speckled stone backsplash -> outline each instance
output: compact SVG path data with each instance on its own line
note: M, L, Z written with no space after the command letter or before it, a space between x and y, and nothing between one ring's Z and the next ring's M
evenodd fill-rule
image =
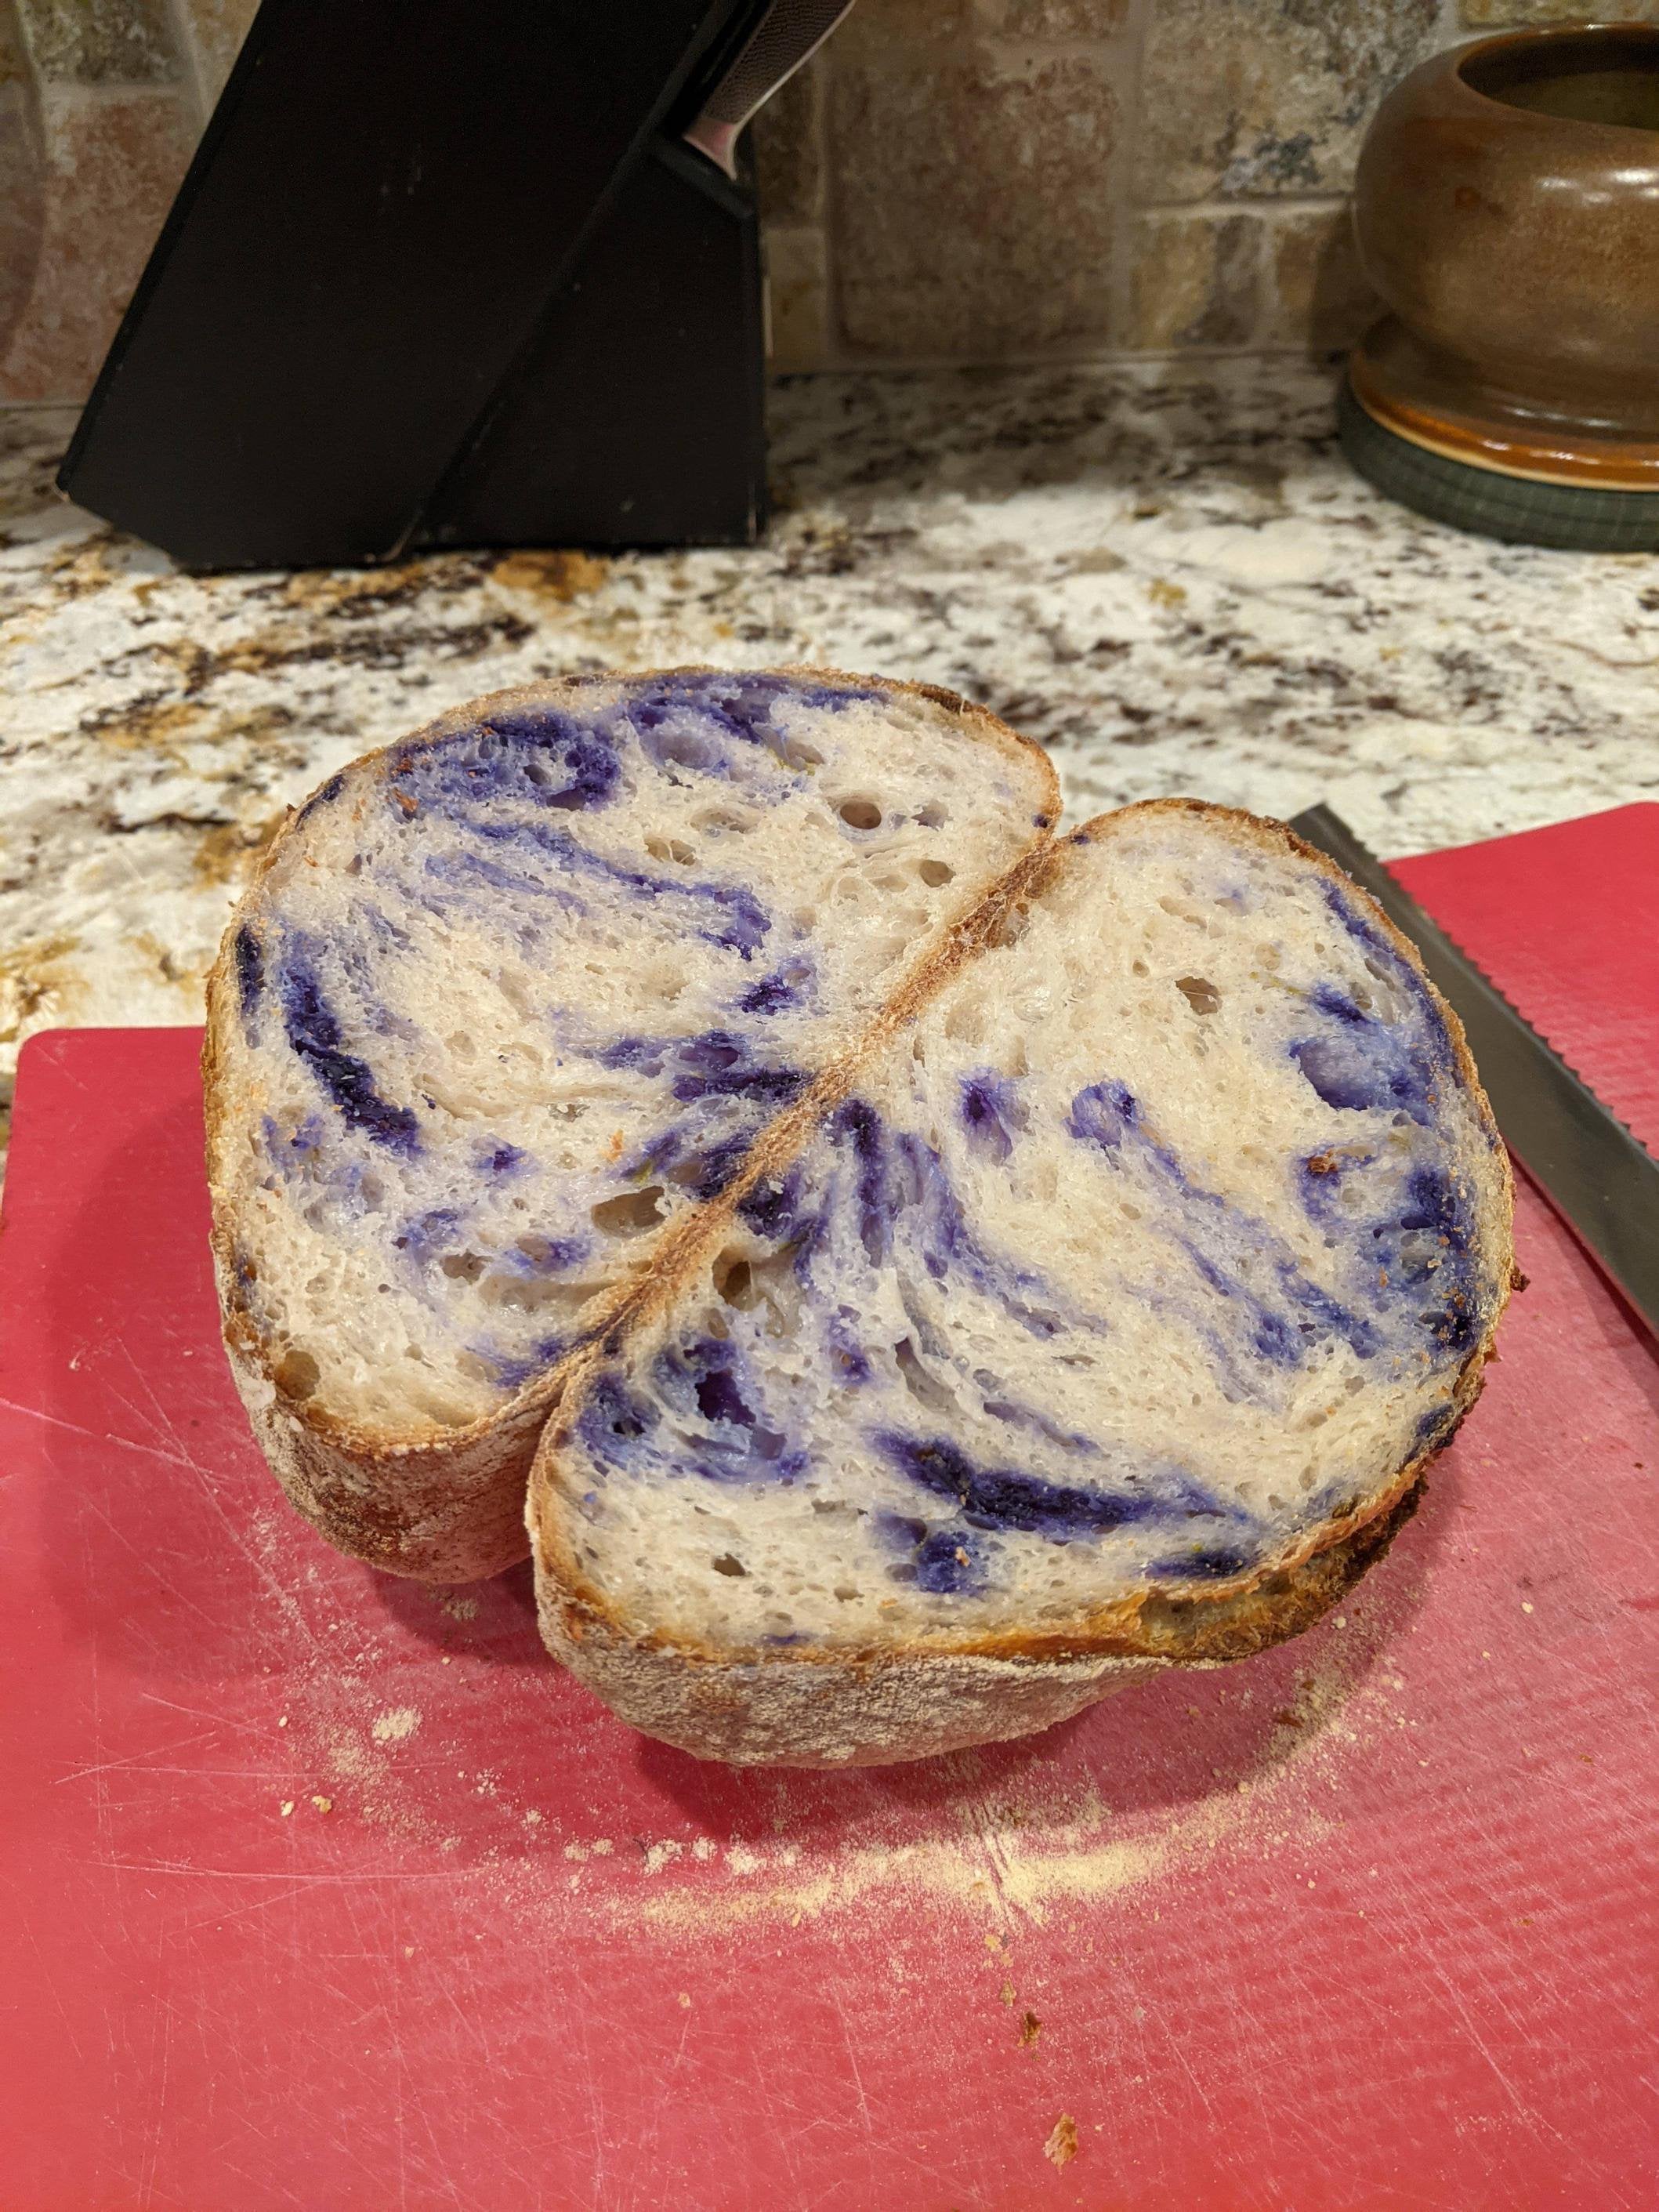
M1348 342L1370 312L1348 240L1343 198L1366 122L1389 87L1428 51L1502 24L1659 15L1659 0L1609 0L1576 8L1556 0L859 0L851 18L763 118L757 137L772 294L775 365L782 368L947 361L1077 360L1137 353L1328 348ZM253 0L0 0L0 399L76 401L84 396L255 8Z

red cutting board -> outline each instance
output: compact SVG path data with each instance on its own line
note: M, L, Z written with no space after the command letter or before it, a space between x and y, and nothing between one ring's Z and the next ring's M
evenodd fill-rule
M1534 1194L1522 1190L1518 1234L1527 1273L1486 1396L1414 1522L1335 1621L1237 1669L1162 1679L1036 1741L906 1768L816 1777L721 1771L635 1737L539 1655L525 1572L462 1593L401 1585L333 1556L289 1513L253 1451L216 1347L192 1032L105 1031L38 1036L26 1050L0 1250L0 1650L4 1664L0 1963L0 2206L3 2212L950 2212L1200 2210L1203 2212L1648 2212L1659 2199L1659 1887L1653 1711L1659 1621L1659 1358ZM1416 862L1401 872L1650 1135L1659 1130L1659 807Z

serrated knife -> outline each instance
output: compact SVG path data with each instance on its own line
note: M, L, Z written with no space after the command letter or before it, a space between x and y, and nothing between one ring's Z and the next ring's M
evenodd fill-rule
M1650 1328L1659 1334L1659 1164L1331 810L1321 804L1291 818L1289 827L1326 854L1373 896L1394 924L1416 945L1431 980L1459 1015L1501 1133L1514 1155Z
M777 90L816 52L854 4L854 0L773 0L684 135L687 142L715 162L730 176L735 174L735 143L744 127Z

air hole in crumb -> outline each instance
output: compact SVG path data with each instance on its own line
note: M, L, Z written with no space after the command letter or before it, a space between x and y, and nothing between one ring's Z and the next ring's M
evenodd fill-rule
M737 1557L730 1553L715 1557L712 1561L714 1571L727 1577L746 1577L747 1571Z
M660 1203L664 1193L661 1185L653 1185L636 1192L627 1193L597 1205L591 1211L591 1219L602 1234L626 1237L641 1234L656 1226L665 1217Z
M837 810L841 818L850 827L861 830L872 830L879 827L883 819L882 810L876 802L866 797L853 797L842 801Z
M930 800L917 811L915 820L922 826L934 828L942 826L948 818L948 811L942 803Z
M948 865L938 860L922 860L918 865L917 872L922 882L933 887L941 886L953 880L954 870Z
M471 1282L477 1281L484 1272L487 1262L483 1255L470 1251L444 1254L440 1261L441 1271L448 1278Z
M955 1410L955 1401L951 1393L932 1376L921 1364L910 1339L907 1336L894 1346L895 1359L905 1386L919 1403L938 1413Z
M517 1239L514 1249L538 1268L548 1268L556 1264L558 1249L553 1241L544 1235L529 1234Z
M1207 1015L1218 1011L1221 1002L1218 992L1207 980L1199 977L1188 976L1178 979L1176 986L1194 1012L1200 1015Z
M748 1310L757 1304L758 1295L754 1285L751 1267L747 1260L728 1254L721 1254L716 1260L713 1272L714 1285L718 1296L726 1304L740 1310Z
M480 1285L480 1297L489 1307L511 1312L554 1316L574 1321L594 1295L594 1285L553 1282L545 1278L514 1273L486 1273Z
M309 1353L294 1347L287 1352L276 1370L275 1378L278 1389L289 1398L303 1400L313 1394L319 1380L320 1371L317 1362Z
M645 838L646 849L652 857L660 861L671 861L682 866L691 866L696 859L696 849L681 839L665 838L653 835Z

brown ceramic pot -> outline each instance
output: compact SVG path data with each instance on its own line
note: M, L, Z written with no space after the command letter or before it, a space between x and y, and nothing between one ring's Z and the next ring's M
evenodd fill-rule
M1625 25L1522 32L1490 38L1434 58L1405 78L1378 110L1359 160L1353 215L1363 265L1392 313L1366 336L1350 363L1353 390L1367 412L1387 428L1451 459L1553 482L1645 491L1659 490L1659 26Z

